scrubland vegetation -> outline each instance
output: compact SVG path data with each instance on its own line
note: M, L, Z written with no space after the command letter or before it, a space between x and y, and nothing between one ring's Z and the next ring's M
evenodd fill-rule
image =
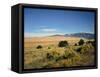
M95 54L94 45L94 40L87 40L81 39L77 41L71 45L70 43L71 42L66 40L58 41L54 44L39 44L37 41L37 44L30 44L30 46L26 47L25 46L24 53L25 57L24 58L24 68L27 69L48 68L64 67L80 66L89 66L87 65L91 66L94 65L94 52ZM25 44L27 44L26 42Z

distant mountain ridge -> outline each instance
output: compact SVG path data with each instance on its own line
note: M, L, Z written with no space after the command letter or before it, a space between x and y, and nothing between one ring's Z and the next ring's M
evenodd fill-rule
M53 36L58 36L71 37L78 37L82 38L93 39L94 38L94 34L90 33L73 33L71 34L59 35L60 34L52 35Z

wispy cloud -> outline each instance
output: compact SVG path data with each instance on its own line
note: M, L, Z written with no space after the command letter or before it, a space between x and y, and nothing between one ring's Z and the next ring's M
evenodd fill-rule
M40 33L29 33L25 32L24 35L24 37L42 37L54 35L58 34L63 35L65 35L63 33L53 32Z
M58 30L54 29L50 29L46 28L45 29L41 29L42 31L47 32L56 32Z

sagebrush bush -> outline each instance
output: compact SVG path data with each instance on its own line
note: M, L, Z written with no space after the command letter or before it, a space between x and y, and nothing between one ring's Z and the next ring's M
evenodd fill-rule
M80 55L76 54L78 55L76 55L72 58L72 62L75 63L78 61L82 60L81 59Z
M51 53L47 53L46 55L47 59L52 60L53 60L53 55Z
M78 47L76 50L76 52L81 53L82 47Z
M66 41L60 41L58 45L60 47L64 47L68 46L68 42Z
M48 60L52 60L57 61L62 59L62 56L58 53L55 51L53 52L47 53L46 55Z
M51 47L48 47L48 49L51 49Z
M83 45L84 44L84 40L82 39L80 39L78 43L79 45Z
M39 49L43 48L40 44L39 46L38 44L37 49Z
M63 56L64 60L65 59L71 58L75 56L74 50L70 47L68 48L66 48L65 53Z
M95 41L88 41L85 43L90 44L93 46L95 46Z
M77 46L77 44L76 42L74 46Z
M81 53L83 54L87 54L91 53L91 50L94 50L92 45L84 45L83 47L82 45Z
M53 57L55 61L57 61L61 59L61 57L59 53L55 51L53 53Z

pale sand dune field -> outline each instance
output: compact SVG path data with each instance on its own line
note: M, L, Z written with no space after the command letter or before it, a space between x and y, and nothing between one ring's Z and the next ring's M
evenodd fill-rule
M67 37L59 36L55 36L53 37L37 37L25 38L24 43L25 41L25 46L23 47L31 47L38 44L39 46L39 44L42 45L47 45L58 44L58 42L64 40L69 41L67 42L71 45L73 45L78 42L81 38L75 37ZM86 40L85 38L84 40Z

